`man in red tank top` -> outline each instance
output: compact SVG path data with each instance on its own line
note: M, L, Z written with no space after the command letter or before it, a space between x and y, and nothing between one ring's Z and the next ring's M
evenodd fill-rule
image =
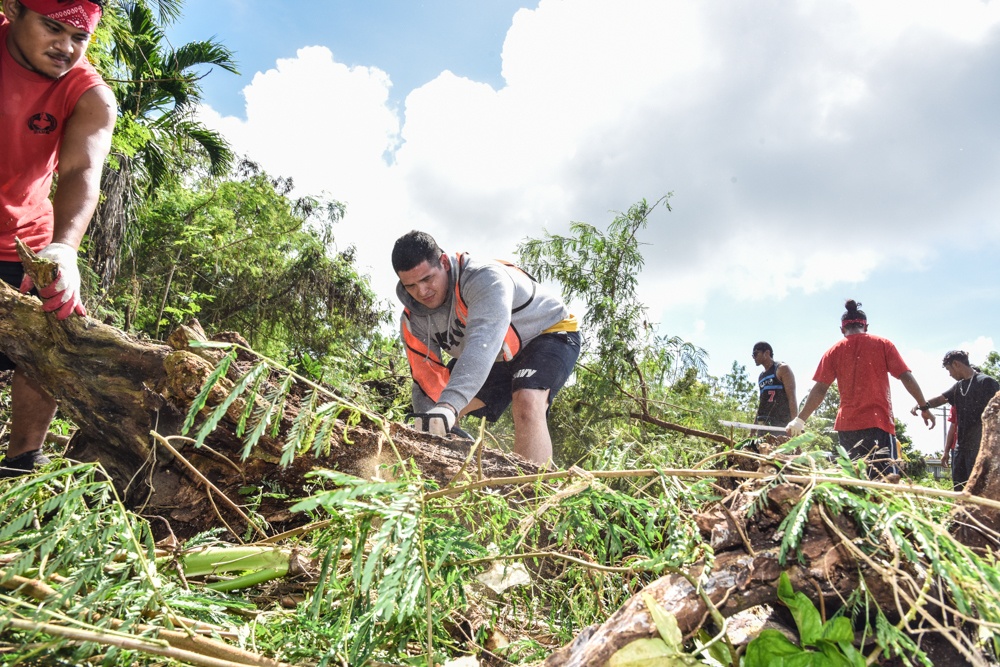
M13 244L18 237L40 255L59 264L56 282L38 291L45 311L56 313L57 319L87 314L81 302L77 250L99 200L101 170L109 151L117 111L113 93L83 56L101 15L101 5L93 0L3 0L3 12L0 16L0 242L0 278L26 292L34 288L30 278L24 275ZM6 457L0 463L0 477L12 477L32 470L37 463L47 462L40 450L56 409L55 400L32 379L15 367L12 388L12 426ZM14 368L10 360L0 355L0 370ZM59 173L55 194L49 199L54 173Z

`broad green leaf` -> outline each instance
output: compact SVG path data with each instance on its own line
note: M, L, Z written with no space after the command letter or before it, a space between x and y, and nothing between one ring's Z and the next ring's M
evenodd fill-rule
M838 646L843 653L849 660L851 665L855 667L866 667L867 661L865 657L852 643L844 642L837 642Z
M838 645L824 640L820 640L817 647L826 662L821 664L831 665L829 667L855 667L855 663L845 656ZM816 662L817 666L822 663Z
M803 649L789 641L781 632L771 629L763 629L759 635L748 644L743 663L744 667L776 667L790 665L789 659L807 655Z
M642 596L644 601L665 644L676 652L680 652L683 642L683 635L678 626L675 616L664 610L654 598L649 593L643 593Z
M708 655L717 662L723 665L731 665L733 660L727 644L721 641L717 641L707 649ZM707 644L712 638L711 634L704 629L699 632L698 636L700 652L704 652L703 646Z
M779 578L778 593L779 600L787 606L791 612L798 628L800 640L803 646L813 646L823 635L823 624L819 613L809 598L800 592L793 591L787 572L782 572Z
M691 667L703 664L692 656L678 653L661 639L655 638L646 638L633 641L615 653L606 664L607 667Z
M824 624L822 631L822 639L835 643L845 642L851 644L854 640L854 632L850 619L840 616L830 620Z

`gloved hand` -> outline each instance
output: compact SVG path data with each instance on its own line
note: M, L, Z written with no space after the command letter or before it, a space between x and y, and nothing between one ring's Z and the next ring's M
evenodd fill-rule
M38 253L38 256L54 261L59 267L55 280L49 285L38 290L39 294L43 301L43 312L55 312L58 320L65 320L72 312L85 317L86 312L80 299L81 280L77 262L77 251L70 245L59 243L51 243ZM26 293L34 287L33 279L26 273L19 288L22 293Z
M804 432L805 422L801 418L797 417L787 424L785 429L787 434L794 437L800 435Z
M437 405L425 413L419 413L415 414L414 428L419 431L426 432L442 437L445 437L450 432L456 421L456 414L451 408L441 405Z

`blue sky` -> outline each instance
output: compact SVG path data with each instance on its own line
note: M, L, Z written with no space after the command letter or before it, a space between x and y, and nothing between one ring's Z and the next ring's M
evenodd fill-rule
M391 301L394 278L387 261L393 239L412 228L427 229L447 249L512 259L519 240L565 230L572 219L602 226L642 197L652 202L671 191L673 212L657 211L641 238L647 245L640 292L662 334L679 335L708 350L711 374L723 375L736 359L756 378L749 353L755 340L768 340L796 374L802 398L821 354L836 341L845 298L858 299L870 316L871 332L894 340L929 398L952 384L939 362L946 350L963 347L979 362L996 346L1000 307L1000 187L1000 86L1000 4L966 0L800 0L734 4L725 0L598 0L371 2L300 1L283 4L221 0L188 3L183 19L168 32L175 43L214 36L236 52L243 75L213 72L204 79L206 105L200 116L273 174L293 177L301 192L344 200L348 213L338 230L338 243L356 246L360 264L383 299ZM910 397L893 381L894 406L922 450L941 449L941 425L930 432L909 418Z
M401 103L409 91L433 79L443 70L500 86L500 51L514 12L533 3L502 0L479 2L444 0L295 1L282 4L277 12L273 3L238 0L187 1L182 18L168 33L175 44L215 37L235 52L240 65L241 76L217 75L205 84L206 101L223 114L241 115L244 111L242 88L249 83L255 72L273 68L277 58L293 57L301 46L321 44L329 47L338 61L351 65L374 66L392 74L394 102Z

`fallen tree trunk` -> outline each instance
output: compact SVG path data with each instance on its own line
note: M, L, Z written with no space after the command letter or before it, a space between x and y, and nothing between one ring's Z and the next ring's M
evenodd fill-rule
M147 516L166 520L170 532L181 539L224 523L238 535L247 529L240 489L279 489L290 498L286 501L254 494L255 510L276 530L284 530L306 520L291 516L287 509L302 491L307 473L318 466L368 478L376 473L377 466L411 458L424 475L446 485L461 472L471 477L481 468L485 476L502 477L537 473L537 467L518 456L486 448L481 453L481 461L469 464L471 441L438 438L416 432L400 424L382 425L364 416L352 427L341 421L331 434L327 455L318 458L305 452L286 467L279 465L283 443L297 411L293 401L282 415L276 436L263 435L245 460L241 460L244 439L237 435L240 410L230 409L202 447L194 448L189 440L178 438L188 409L223 353L219 350L190 348L190 339L206 339L199 326L183 327L169 337L168 344L139 340L88 317L73 317L60 321L41 310L39 301L0 282L0 349L26 374L41 384L58 402L62 414L77 425L65 456L81 462L99 462L127 504ZM18 251L37 286L51 283L56 267L22 246ZM224 400L234 379L254 361L250 353L216 387L200 417ZM226 340L241 340L231 335Z

